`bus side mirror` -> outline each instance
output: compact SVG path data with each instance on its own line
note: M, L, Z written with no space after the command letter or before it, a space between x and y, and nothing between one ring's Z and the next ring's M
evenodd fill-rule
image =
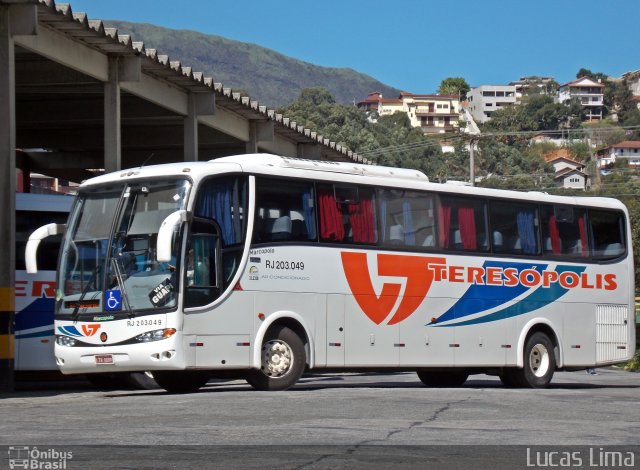
M35 230L30 236L27 242L25 250L25 254L26 272L29 274L35 274L38 272L37 263L37 252L40 241L50 236L61 235L65 233L67 228L66 224L58 224L52 223L43 226Z
M164 219L160 227L157 238L157 255L156 257L158 262L170 262L172 259L172 241L174 232L183 222L187 221L187 211L183 210L179 210L172 213Z

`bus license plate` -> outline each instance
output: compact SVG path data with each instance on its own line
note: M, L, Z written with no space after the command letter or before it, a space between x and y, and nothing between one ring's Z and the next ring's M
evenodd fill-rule
M106 355L97 355L95 356L95 360L96 364L113 364L113 356L110 354Z

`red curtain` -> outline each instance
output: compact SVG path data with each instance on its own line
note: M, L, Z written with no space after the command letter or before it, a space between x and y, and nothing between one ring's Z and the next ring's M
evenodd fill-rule
M588 255L587 236L585 224L584 216L579 216L578 221L579 230L581 245L581 257L587 257Z
M476 228L474 212L473 208L469 207L460 207L458 210L458 220L462 244L465 250L473 250L477 249Z
M438 226L439 230L439 238L440 246L444 248L449 248L450 236L451 212L451 207L442 205L438 209L438 216L439 222Z
M553 254L561 254L561 245L559 233L556 220L555 215L551 215L549 219L549 233L551 240L551 245Z
M332 190L320 188L318 192L321 239L325 240L336 241L343 241L345 235L342 215L339 209Z
M370 195L368 197L361 193L360 202L359 204L350 204L348 208L352 230L353 242L360 243L375 243L375 231L372 199Z

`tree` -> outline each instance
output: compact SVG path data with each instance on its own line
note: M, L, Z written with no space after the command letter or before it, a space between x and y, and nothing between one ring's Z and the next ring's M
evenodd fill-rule
M449 77L442 80L437 92L442 95L448 94L463 97L470 91L470 87L466 81L463 77Z
M584 68L582 68L577 72L576 77L578 79L583 77L587 77L594 81L596 81L600 80L603 82L607 80L608 80L608 76L605 74L601 72L592 72L591 70Z

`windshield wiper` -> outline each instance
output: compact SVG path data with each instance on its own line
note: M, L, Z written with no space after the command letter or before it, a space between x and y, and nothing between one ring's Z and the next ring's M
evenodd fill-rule
M128 294L126 290L121 268L119 260L114 257L111 259L113 268L116 278L121 294L123 302L128 313L129 318L133 318L135 315L132 310L129 301Z
M79 315L79 310L82 302L84 298L89 291L89 287L94 283L98 272L103 265L103 263L98 263L92 272L88 282L84 287L78 299L73 311L71 315L72 321L76 322Z

